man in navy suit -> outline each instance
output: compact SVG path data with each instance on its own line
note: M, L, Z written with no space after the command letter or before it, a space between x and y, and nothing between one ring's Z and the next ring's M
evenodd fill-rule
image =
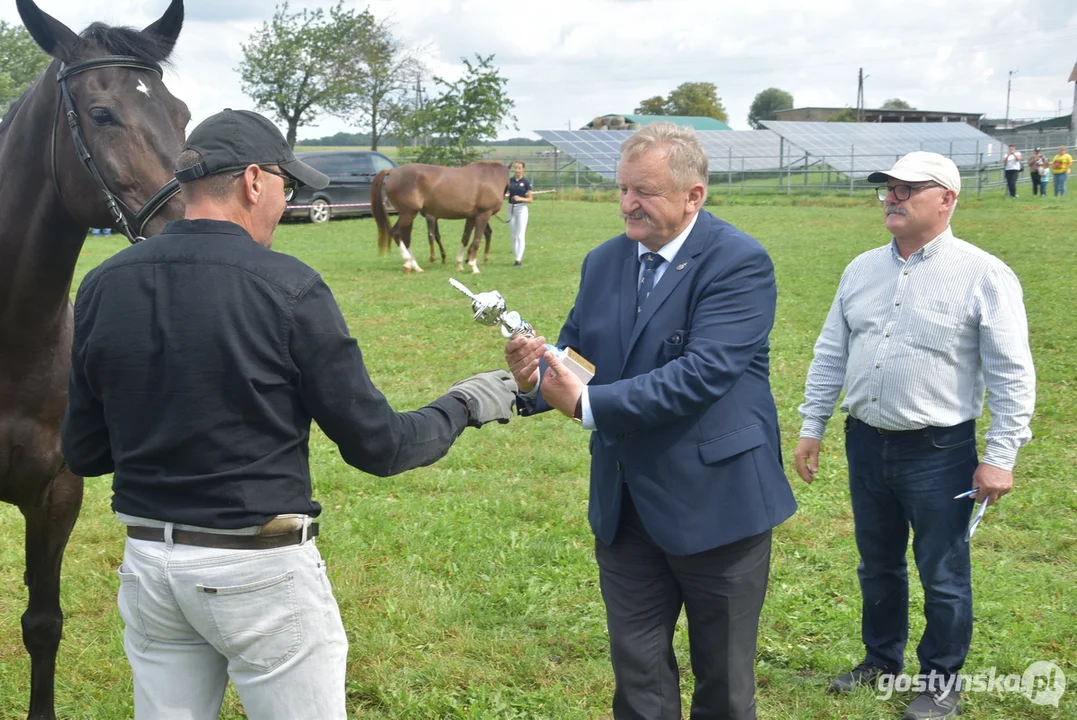
M556 408L591 430L590 522L594 533L616 685L612 706L615 720L680 720L679 674L672 639L682 604L687 615L694 684L692 720L755 719L754 668L758 623L768 579L772 529L794 513L796 505L782 466L776 409L769 385L769 333L774 322L776 291L772 261L759 242L701 209L707 194L707 158L690 128L655 122L623 142L618 177L626 232L591 251L583 262L579 292L556 345L572 348L595 365L595 376L586 387L545 345L545 338L512 338L506 345L506 359L521 389L520 412L523 416Z

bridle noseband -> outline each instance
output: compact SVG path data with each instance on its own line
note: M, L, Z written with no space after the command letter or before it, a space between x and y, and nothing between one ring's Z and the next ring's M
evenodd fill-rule
M126 204L109 190L91 155L80 128L77 111L68 86L68 78L88 70L109 67L123 67L152 71L163 77L161 66L132 56L104 56L69 65L61 63L57 78L61 93L61 101L76 150L95 184L104 197L105 202L116 223L132 244L139 242L144 239L142 234L145 226L154 216L180 189L178 181L174 178L157 190L137 212L133 212ZM59 187L56 165L56 130L59 120L59 106L57 116L54 120L52 143L52 172L54 188L62 203L62 194Z

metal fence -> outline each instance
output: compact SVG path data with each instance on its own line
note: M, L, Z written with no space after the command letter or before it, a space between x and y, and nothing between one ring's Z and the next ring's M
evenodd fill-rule
M749 166L758 164L759 157L730 158L723 166L733 168L730 172L710 173L709 193L720 195L806 195L822 197L840 195L854 196L857 192L871 189L876 185L868 182L862 173L889 168L901 155L857 154L854 147L849 154L815 157L805 154L798 157L772 158L774 167L770 170L749 170ZM573 188L588 190L613 190L617 188L616 181L594 172L574 159L553 148L549 150L495 158L510 162L521 159L526 165L525 175L530 179L535 190L559 190ZM978 157L964 157L955 154L953 158L959 166L964 194L980 196L984 191L1006 187L1003 163L986 161ZM1026 163L1032 152L1032 146L1021 148ZM850 175L835 169L834 165L854 168ZM1021 177L1021 182L1028 182L1027 170Z

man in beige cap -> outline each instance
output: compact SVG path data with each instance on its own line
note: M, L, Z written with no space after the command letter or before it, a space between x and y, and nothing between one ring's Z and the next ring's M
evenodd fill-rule
M842 693L902 671L908 631L908 580L905 556L911 526L915 559L924 591L925 629L917 649L920 673L913 687L919 693L903 714L907 720L945 717L960 714L960 672L972 637L971 571L967 530L974 502L994 503L1011 490L1017 452L1030 438L1029 422L1034 408L1035 378L1020 284L1012 271L999 259L953 236L949 225L962 184L954 162L932 152L911 152L886 171L868 176L878 187L891 242L856 257L845 270L816 346L806 383L800 438L794 454L798 474L810 484L819 470L820 441L844 386L845 440L862 597L863 662L834 680L830 689ZM982 413L986 386L992 418L982 462L977 459L975 421Z

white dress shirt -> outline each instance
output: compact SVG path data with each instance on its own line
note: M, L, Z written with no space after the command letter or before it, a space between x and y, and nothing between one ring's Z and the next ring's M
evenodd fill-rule
M996 257L953 236L950 227L904 261L895 242L860 255L846 268L815 348L806 383L805 402L799 408L803 421L800 436L821 439L844 385L846 394L840 409L872 427L890 430L910 430L933 426L950 427L982 415L985 386L992 415L983 462L1011 471L1019 449L1032 437L1029 425L1035 402L1035 376L1021 287L1013 271Z

